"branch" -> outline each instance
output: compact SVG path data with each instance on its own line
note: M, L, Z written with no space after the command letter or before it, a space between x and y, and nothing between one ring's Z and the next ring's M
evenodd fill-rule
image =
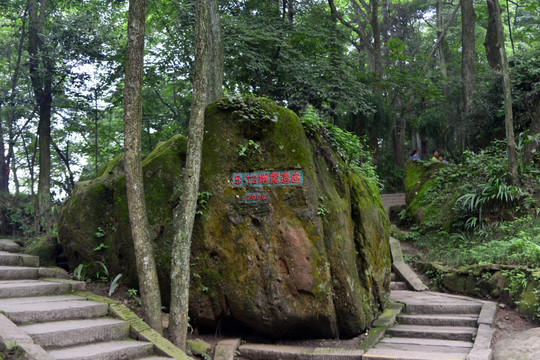
M170 110L175 117L180 118L180 117L171 105L164 100L160 94L155 88L154 91L154 92L162 103Z
M368 14L364 11L362 9L355 0L350 0L351 3L355 12L356 17L357 19L357 23L360 24L360 15L362 15L364 19L368 24L370 21ZM364 8L369 9L369 5L367 4L363 1L361 1L364 7Z
M373 46L365 34L363 30L359 27L354 26L353 24L344 19L344 17L338 12L336 8L333 0L328 0L331 11L334 16L345 26L350 29L358 35L366 48L370 53L375 54L376 52Z
M454 9L448 21L437 39L436 43L435 43L431 52L428 57L428 58L424 67L424 72L427 70L429 59L431 59L434 55L441 44L444 37L450 25L453 21L456 14L460 6L459 2Z

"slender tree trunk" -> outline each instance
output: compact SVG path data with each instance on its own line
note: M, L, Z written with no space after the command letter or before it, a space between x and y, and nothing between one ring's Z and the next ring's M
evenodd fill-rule
M207 89L206 103L209 104L223 97L223 80L224 58L224 50L222 36L221 20L217 0L208 0L209 4L208 14L209 24L208 44Z
M473 0L461 0L462 20L462 76L463 88L462 93L463 103L464 125L465 138L468 138L470 126L468 116L470 112L471 104L476 85L475 72L475 22L476 16L473 5Z
M9 180L8 172L9 170L5 168L7 163L5 153L4 130L3 124L4 122L2 116L2 110L3 102L0 98L0 192L8 192L8 178Z
M128 35L124 97L124 167L126 178L126 184L128 207L131 229L134 245L140 294L145 319L152 328L158 332L162 333L161 298L155 262L146 211L141 160L142 93L145 16L145 0L129 0Z
M517 169L517 157L514 130L512 104L511 85L508 62L504 42L504 30L502 22L501 11L498 0L487 0L489 20L488 32L484 43L489 64L495 69L501 70L502 74L504 101L505 119L506 139L507 143L508 169L510 180L513 184L519 184L519 179ZM491 28L492 33L489 32Z
M441 69L441 74L444 79L448 79L446 60L445 56L443 43L441 41L441 45L438 48L439 62ZM443 24L442 17L442 1L439 0L437 3L437 29L438 29L442 28ZM441 34L441 31L438 30L437 35L438 33L438 38Z
M98 104L97 106L98 100L98 92L97 87L94 92L94 160L95 164L94 165L94 172L95 172L94 176L97 177L98 173L98 154L99 156L98 139L99 132L98 123Z
M47 2L43 0L40 5L39 17L36 0L29 0L29 29L28 33L29 37L29 68L30 76L39 114L38 134L39 140L39 167L38 190L38 209L40 225L38 230L42 229L47 231L53 227L51 213L52 203L50 191L51 184L50 179L51 162L50 161L51 124L52 88L52 72L53 68L52 61L46 52L42 50L43 44L43 22L45 18Z
M178 207L174 209L173 220L175 231L172 249L171 282L171 304L169 334L174 344L183 349L186 343L188 321L189 299L190 268L191 239L196 209L200 175L206 93L207 81L206 77L207 68L208 16L208 0L196 0L195 47L194 81L191 108L191 115L188 133L188 139L185 170L183 177L183 190L181 202Z
M531 141L527 146L525 150L524 157L524 162L527 163L533 160L535 154L539 157L540 144L539 146L540 138L535 141ZM534 136L540 134L540 99L537 100L536 109L532 121L530 128L529 135Z

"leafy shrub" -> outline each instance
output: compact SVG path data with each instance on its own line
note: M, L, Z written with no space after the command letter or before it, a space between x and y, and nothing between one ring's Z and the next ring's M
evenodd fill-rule
M356 135L327 122L323 121L313 107L308 107L301 119L303 125L306 132L309 136L321 136L329 142L342 158L345 163L345 172L358 172L365 178L375 182L381 189L382 186L372 161L372 155L367 144L365 139L359 139Z
M448 203L452 206L451 211L454 219L453 228L457 230L472 230L484 227L495 222L514 220L537 209L537 202L535 198L540 192L540 171L534 167L526 166L519 166L521 184L515 185L510 183L508 177L508 164L504 142L496 141L490 146L476 153L468 151L464 153L465 158L462 163L441 167L434 177L433 184L423 196L420 203L425 206L440 208Z
M0 193L0 232L5 235L14 235L21 236L33 235L34 231L35 217L35 204L33 199L30 195L22 194L17 194L13 195L6 193Z

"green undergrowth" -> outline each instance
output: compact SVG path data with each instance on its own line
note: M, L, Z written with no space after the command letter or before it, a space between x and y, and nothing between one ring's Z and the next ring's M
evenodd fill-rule
M425 253L429 261L435 261L452 266L497 264L502 265L519 265L536 268L540 266L540 219L535 216L526 216L513 221L496 222L475 231L465 231L450 233L443 231L426 231L418 227L412 227L411 231L402 236L402 240L411 241Z
M408 191L408 203L407 216L412 218L423 228L435 230L443 229L449 232L472 232L497 229L492 224L506 223L530 215L540 215L538 204L540 189L540 169L531 162L527 163L523 161L522 150L518 153L518 162L519 184L513 184L508 175L508 163L504 143L497 140L490 146L476 153L464 152L465 159L460 163L443 166L439 163L427 162L408 162L405 186Z
M348 173L353 172L358 173L368 180L375 182L380 189L384 188L376 172L376 168L372 161L372 155L365 139L359 137L352 133L342 129L321 119L316 110L309 106L301 120L307 135L311 137L316 137L320 136L329 142L342 158L344 162L344 169L339 169Z

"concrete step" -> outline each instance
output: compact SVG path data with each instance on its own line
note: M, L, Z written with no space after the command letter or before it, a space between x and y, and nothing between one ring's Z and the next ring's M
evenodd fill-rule
M411 325L398 325L387 330L388 335L395 337L418 338L451 340L468 341L472 341L476 333L477 328L469 327L441 327L433 326Z
M141 342L133 340L126 340L122 341L114 341L77 346L69 347L61 349L49 351L49 354L54 358L58 360L109 360L130 359L134 359L151 356L153 352L153 344L146 342Z
M392 281L391 284L391 290L408 290L408 287L406 283L401 281Z
M38 279L38 268L34 267L9 266L8 266L0 266L0 280L6 280L29 279Z
M74 296L49 296L47 297L13 298L7 299L0 299L0 310L13 322L18 325L78 319L86 319L103 317L108 314L108 304L89 301L82 297Z
M393 337L382 339L376 346L376 348L381 348L401 350L414 351L445 353L469 353L473 346L472 342L457 341L447 340L429 339L407 338Z
M397 323L404 325L416 325L439 326L452 326L473 327L477 327L478 315L474 314L418 314L414 315L406 314L400 314L397 318Z
M461 303L451 304L447 303L443 304L431 303L425 303L407 303L405 309L405 314L479 314L482 307L481 303Z
M38 281L40 280L0 280L0 299L18 297L28 297L63 294L71 291L72 287L70 283L66 282Z
M6 252L7 251L0 251L0 265L7 266L18 266L39 267L39 257L37 256L22 254Z
M362 359L365 360L377 359L378 360L436 360L465 360L468 354L462 353L437 353L417 351L398 350L390 349L370 349L367 353L363 355Z
M6 239L0 239L0 251L4 251L14 253L19 253L23 250L21 246L16 242L12 240Z
M391 272L391 281L396 281L397 279L397 277L395 273L393 272Z
M150 357L145 357L134 359L137 360L166 360L175 359L173 358L157 356L148 356Z
M72 320L26 325L18 327L27 333L33 340L37 344L45 348L56 348L100 342L113 341L128 338L130 326L128 322L110 318L102 318L98 319Z

